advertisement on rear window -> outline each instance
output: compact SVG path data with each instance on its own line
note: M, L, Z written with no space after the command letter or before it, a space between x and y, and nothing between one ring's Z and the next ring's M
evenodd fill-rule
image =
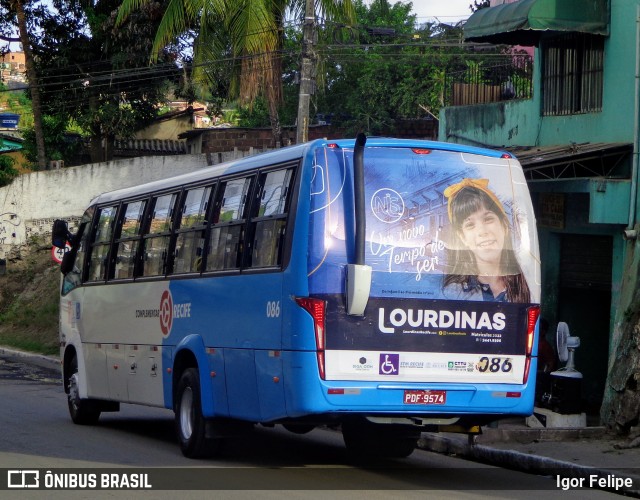
M371 291L364 318L348 317L344 310L344 271L346 263L353 262L355 225L353 178L353 151L338 148L317 150L312 183L309 265L310 294L327 299L327 349L348 352L359 349L380 356L391 346L398 352L429 353L429 357L406 362L439 367L450 375L456 362L465 364L464 373L481 373L488 361L486 372L504 382L520 363L515 357L524 353L526 305L539 303L539 261L534 218L526 182L519 164L511 158L496 158L461 152L391 147L366 147L364 152L366 230L365 263L373 268ZM345 360L327 356L328 367L342 365ZM471 358L451 359L446 353L463 353ZM370 374L380 376L379 358ZM491 354L494 362L484 359L484 354ZM349 368L362 375L367 371Z
M357 380L378 380L382 377L388 380L427 381L478 381L478 375L485 382L521 383L525 360L526 307L513 303L402 299L370 298L364 318L346 315L342 298L338 295L326 295L327 307L326 332L326 370L328 379Z

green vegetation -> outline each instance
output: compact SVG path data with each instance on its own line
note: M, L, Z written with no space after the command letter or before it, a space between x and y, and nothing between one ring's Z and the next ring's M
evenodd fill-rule
M79 153L82 144L78 141L73 142L68 140L65 133L67 130L67 122L59 116L54 116L44 115L42 124L45 137L45 145L48 157L52 160L62 160L70 164L72 159ZM27 159L32 163L34 168L37 163L37 156L35 132L33 127L29 127L22 130L23 140L23 151Z
M0 345L43 354L54 355L58 353L58 309L60 275L57 264L51 260L50 246L41 241L33 241L28 246L27 255L21 258L8 259L6 273L0 276Z
M0 83L0 104L5 112L15 113L20 115L20 128L33 127L33 118L31 101L24 90L15 90L9 91L8 87L3 83Z
M13 179L18 175L18 171L14 167L15 163L14 159L8 156L2 155L0 158L0 187L10 184Z
M353 0L356 18L352 25L327 22L318 27L318 39L315 48L318 64L316 79L316 90L311 99L311 121L317 113L348 136L362 131L372 135L394 134L394 128L399 120L421 118L430 113L437 116L445 101L447 73L467 68L467 61L482 67L484 59L478 60L478 54L468 54L461 44L462 29L435 23L418 23L415 15L411 14L411 4L381 0L366 3L362 0ZM282 58L282 99L278 111L282 124L293 125L297 116L299 85L299 52L303 37L299 26L287 26L284 31ZM270 109L267 99L258 97L248 105L237 102L232 114L240 127L266 127L270 125ZM488 51L481 56L490 62L498 51Z
M24 147L31 162L40 158L43 146L48 160L63 160L71 166L82 136L88 143L93 163L112 159L116 139L129 138L170 108L162 105L174 98L208 103L211 114L219 117L227 108L226 121L244 127L270 127L276 140L282 139L281 125L293 126L297 120L304 10L304 3L297 0L213 1L206 5L194 0L173 3L139 0L80 2L52 0L53 9L39 8L37 2L25 1L30 31L39 35L32 40L35 69L40 83L41 103L38 123L43 139L36 141L28 92L7 92L8 110L22 110L21 124L26 140ZM317 62L310 120L317 114L349 136L357 132L393 135L397 121L437 115L452 87L448 75L465 70L468 76L469 64L483 70L499 51L469 52L462 44L462 28L434 22L420 24L411 12L411 3L386 0L318 0L316 4L318 19L313 58ZM13 27L11 15L14 4L0 1L0 29ZM487 0L477 0L470 6L473 10L486 7ZM66 133L72 129L79 134L73 139ZM475 77L485 79L484 71L479 71Z

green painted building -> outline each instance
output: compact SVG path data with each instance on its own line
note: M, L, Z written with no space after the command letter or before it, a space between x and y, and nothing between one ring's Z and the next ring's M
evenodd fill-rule
M576 352L576 367L583 375L583 396L591 413L596 415L601 405L609 368L618 346L621 324L635 289L638 263L634 256L639 228L638 154L640 149L640 0L520 0L478 11L470 17L464 28L465 41L483 43L533 46L533 92L525 98L514 97L489 103L445 107L440 113L439 140L509 149L515 153L524 167L538 218L542 265L542 314L551 324L550 341L558 321L567 321L572 334L581 337L581 345Z

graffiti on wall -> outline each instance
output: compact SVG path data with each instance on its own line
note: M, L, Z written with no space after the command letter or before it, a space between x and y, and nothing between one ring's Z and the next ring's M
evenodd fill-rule
M105 190L118 189L156 180L175 175L177 169L184 173L197 170L206 165L205 155L160 156L135 158L101 164L99 169L93 164L67 169L33 172L25 178L29 182L16 182L0 188L0 259L9 253L20 252L27 246L34 242L34 238L40 241L49 241L53 222L56 218L63 218L69 222L69 228L72 233L77 231L79 219L90 201Z
M33 219L25 221L17 214L13 212L0 213L0 256L12 249L16 250L36 238L43 238L50 241L53 223L56 218L45 218ZM81 217L70 217L65 219L69 223L69 228L72 233L76 231ZM24 230L24 236L21 234Z
M11 242L11 239L15 238L17 229L22 223L20 217L16 213L10 212L7 212L0 214L0 244L6 244Z
M38 219L31 219L25 223L25 229L27 241L28 241L34 237L44 236L48 236L51 234L53 225L55 218L42 218ZM77 228L80 218L81 217L69 217L65 219L69 226L69 230L73 233Z

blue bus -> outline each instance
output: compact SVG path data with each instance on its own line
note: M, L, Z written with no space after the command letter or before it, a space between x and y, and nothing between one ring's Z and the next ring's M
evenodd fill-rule
M300 434L322 425L341 428L347 450L357 456L408 457L423 431L454 430L477 434L481 425L506 417L533 413L540 292L540 266L535 217L521 165L510 153L437 142L359 136L354 140L319 140L204 168L195 172L99 195L91 202L72 235L65 220L54 222L53 245L70 248L61 264L60 337L63 380L71 418L77 424L94 424L102 412L117 411L121 402L173 409L182 453L190 458L214 454L221 440L252 424L279 425Z

